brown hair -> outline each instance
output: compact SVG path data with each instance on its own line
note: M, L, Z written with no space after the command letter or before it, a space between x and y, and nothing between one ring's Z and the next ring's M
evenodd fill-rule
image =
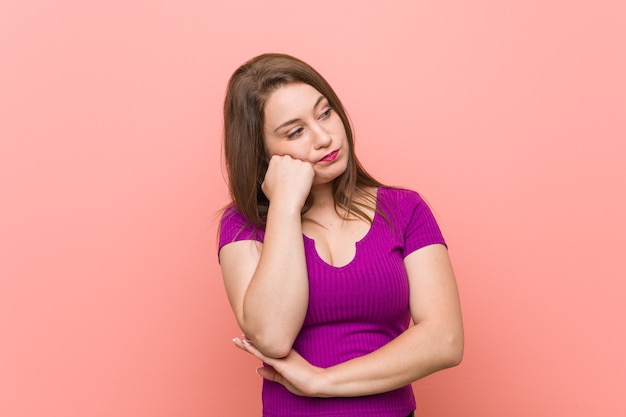
M375 196L368 192L366 188L383 186L366 172L355 155L353 132L347 113L336 94L328 83L314 68L297 58L283 54L270 53L258 56L245 63L234 72L229 81L224 106L224 149L230 194L234 204L251 223L260 226L264 226L269 203L261 188L267 169L267 158L263 143L264 108L266 101L273 91L289 83L302 82L312 86L324 96L342 121L346 132L349 149L349 159L346 171L332 182L335 208L339 214L339 208L344 210L344 218L350 214L371 221L362 208L376 209ZM312 204L310 195L303 210L304 214ZM358 202L354 200L355 195L359 196Z

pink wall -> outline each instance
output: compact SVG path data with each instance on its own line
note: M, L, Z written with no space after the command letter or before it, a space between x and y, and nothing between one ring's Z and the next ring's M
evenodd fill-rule
M461 287L467 334L464 364L414 384L422 416L625 416L623 394L625 293L626 203L626 8L622 1L507 1L367 2L359 1L275 2L175 0L44 1L4 0L0 2L0 412L2 417L43 416L137 417L261 415L255 361L232 346L230 338L240 335L226 303L215 253L216 212L227 198L220 162L221 104L228 76L243 60L264 51L282 51L304 58L324 73L343 99L355 122L359 152L366 166L383 181L418 189L430 200L446 234Z

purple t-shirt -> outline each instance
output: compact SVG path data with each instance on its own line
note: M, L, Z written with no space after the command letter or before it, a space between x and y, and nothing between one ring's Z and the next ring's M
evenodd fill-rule
M383 346L407 329L410 321L408 277L403 262L404 257L422 247L432 244L446 244L439 228L427 204L415 191L380 187L377 196L377 206L390 220L391 226L384 217L376 213L369 231L356 245L355 258L345 266L337 267L327 264L317 253L314 240L303 235L309 283L309 305L303 326L292 347L312 364L321 367L329 367L369 353ZM416 407L411 385L381 394L347 398L311 398L292 395L281 384L263 380L263 417L405 417ZM245 218L236 210L230 209L223 215L220 232L219 247L238 240L263 240L264 232L245 225Z

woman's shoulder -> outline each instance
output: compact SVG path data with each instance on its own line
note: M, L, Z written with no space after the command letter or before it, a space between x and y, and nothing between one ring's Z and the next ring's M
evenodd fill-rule
M379 189L379 206L384 213L389 216L391 222L396 229L401 231L405 241L405 255L420 247L435 243L446 244L437 222L429 205L425 199L416 191L404 188L385 187Z
M425 204L425 201L421 195L416 191L410 189L399 187L393 187L385 186L378 188L378 201L381 206L391 206L395 208L402 207L415 207L416 205Z
M415 190L399 187L379 187L377 201L377 207L382 212L390 219L392 223L403 224L417 218L420 219L427 217L432 217L432 211L429 204L421 194Z
M255 225L255 222L246 217L242 210L238 207L236 203L232 202L222 209L221 220L221 224L228 223L233 223L237 224L241 226L245 225L250 227L259 229L263 229L263 227Z
M243 215L243 214L234 203L230 203L223 211L220 222L219 229L219 247L220 247L228 243L240 240L252 240L263 241L264 235L264 229L254 224Z
M222 209L222 214L221 216L222 222L232 220L244 220L245 222L245 217L241 211L234 202L232 202Z

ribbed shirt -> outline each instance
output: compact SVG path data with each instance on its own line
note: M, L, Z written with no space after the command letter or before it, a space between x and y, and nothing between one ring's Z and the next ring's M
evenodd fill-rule
M377 195L377 209L369 231L356 245L355 257L347 264L338 268L327 263L317 254L314 240L303 235L309 285L309 300L307 313L301 330L292 347L313 365L326 368L372 352L394 339L408 328L411 317L409 307L409 283L403 259L416 250L431 244L446 244L429 207L416 191L379 187ZM264 380L262 396L264 417L405 417L416 407L411 385L388 392L369 396L342 398L312 398L293 395L278 383ZM220 229L219 247L238 240L264 240L264 231L246 225L246 219L233 207L223 214Z

